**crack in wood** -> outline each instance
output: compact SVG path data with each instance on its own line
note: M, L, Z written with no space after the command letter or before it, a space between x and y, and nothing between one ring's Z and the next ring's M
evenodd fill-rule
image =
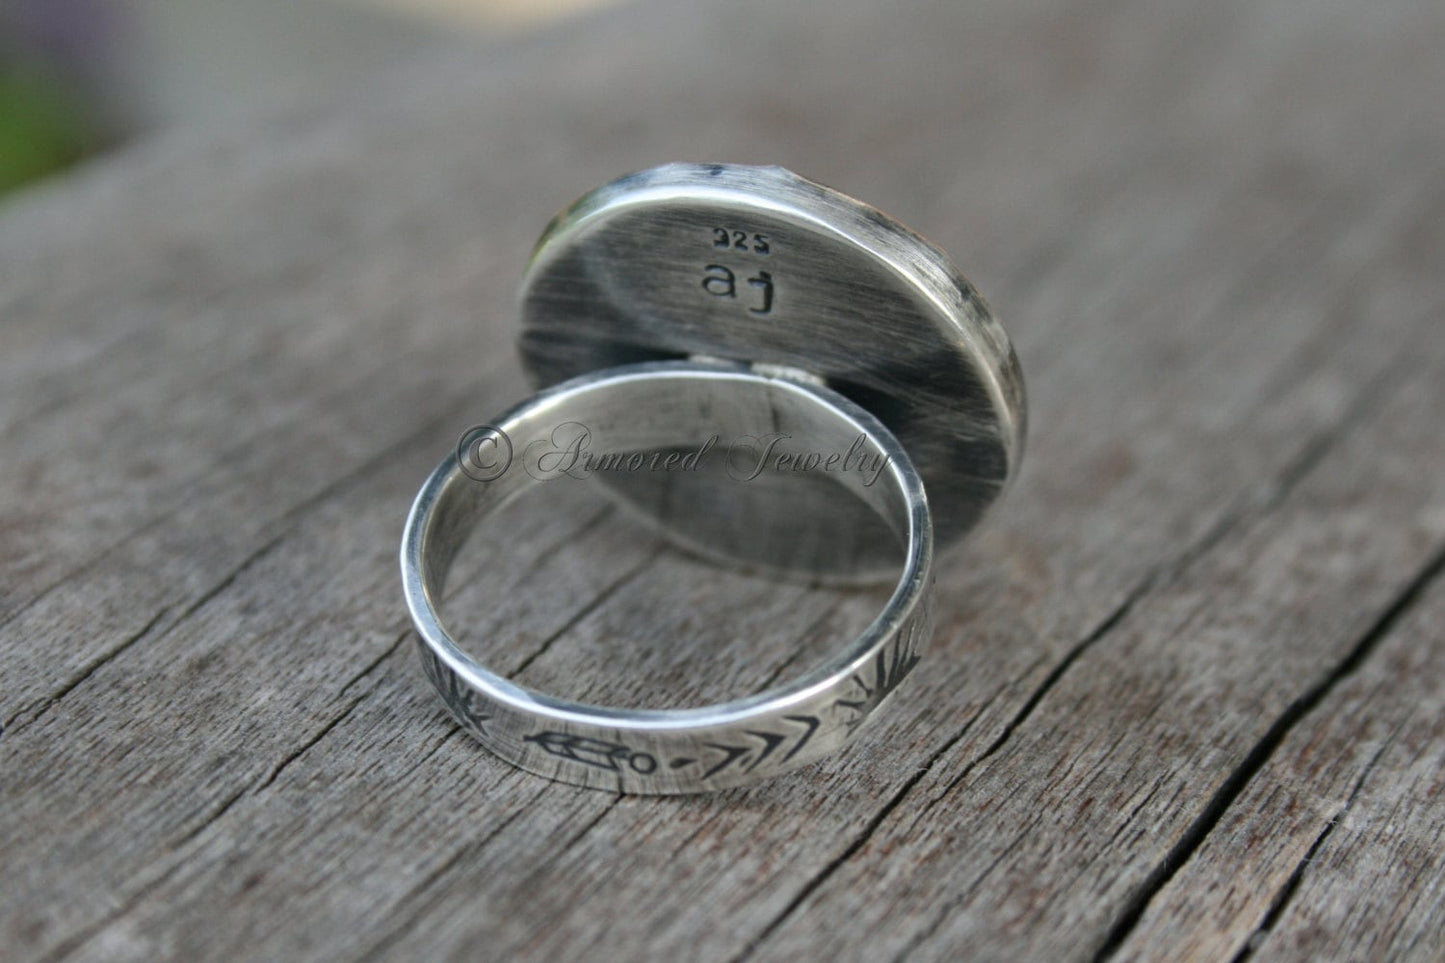
M238 577L268 553L280 545L295 528L293 521L367 475L377 466L388 462L414 442L413 436L407 436L338 477L276 516L270 525L283 527L280 532L249 553L222 578L185 607L181 614L169 625L161 637L172 631L198 610L234 583ZM96 671L123 653L142 638L167 611L176 608L176 602L163 608L142 630L96 658L78 674L48 696L32 704L36 714L22 723L18 720L28 709L21 709L0 727L0 731L12 731L28 727ZM0 630L12 623L71 578L97 567L106 558L136 539L180 514L186 506L178 506L171 511L141 526L105 550L96 558L47 588L0 624ZM454 412L428 423L420 434L427 435L454 419Z
M166 613L176 606L172 605L164 608L141 630L94 660L41 705L30 719L15 728L22 729L36 722L67 695L104 666L120 656L145 637ZM279 545L291 532L285 529L251 552L225 576L190 603L157 637L163 638L182 624L192 615L235 583L240 576Z
M1122 908L1093 958L1098 963L1111 959L1141 919L1149 904L1197 850L1253 777L1257 774L1295 725L1320 703L1341 682L1353 674L1445 568L1445 545L1440 545L1427 563L1383 611L1340 663L1321 680L1297 697L1274 722L1241 762L1219 786L1194 821L1190 824L1165 857L1146 877Z
M0 726L0 736L14 733L36 722L68 693L91 677L103 665L129 648L152 631L169 612L173 610L173 604L163 607L137 631L127 637L113 649L84 667L52 695L36 700L18 710ZM27 716L23 722L19 721Z
M1249 959L1291 902L1308 867L1339 824L1350 812L1373 771L1406 724L1402 721L1371 757L1357 778L1345 802L1327 821L1273 898L1264 916L1253 932L1245 941L1241 950L1233 956L1230 963L1241 963Z
M342 711L282 759L263 780L254 787L252 794L259 794L268 789L287 768L320 742L350 716L361 703L370 696L372 692L366 692L351 700Z
M812 876L784 907L744 947L739 953L730 958L729 963L742 963L751 957L762 944L834 873L859 852L888 817L906 798L912 790L941 758L966 736L971 727L984 713L991 703L985 703L969 722L931 754L925 764L919 767L879 811L871 818L843 851Z
M515 667L506 674L510 678L515 678L550 650L553 645L584 620L599 609L618 592L654 563L661 557L661 547L657 546L641 560L626 570L623 574L603 588L603 590L573 613L558 629L551 633Z

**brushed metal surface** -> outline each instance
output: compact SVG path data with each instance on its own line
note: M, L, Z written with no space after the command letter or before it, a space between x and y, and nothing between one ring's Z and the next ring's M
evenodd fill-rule
M616 364L713 357L819 380L875 415L897 436L924 480L940 546L955 542L975 525L1013 477L1024 446L1025 406L1021 374L1008 338L980 297L941 251L877 210L778 167L671 164L621 178L582 197L553 220L539 242L522 285L520 351L525 368L539 388ZM751 486L708 477L685 479L636 473L607 479L614 492L652 517L678 542L711 557L827 578L868 579L896 571L897 545L873 512L836 486L808 478L761 477Z

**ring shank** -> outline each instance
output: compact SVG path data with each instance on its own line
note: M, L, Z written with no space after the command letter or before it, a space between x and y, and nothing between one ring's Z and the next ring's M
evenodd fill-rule
M457 721L495 753L523 768L563 781L631 793L679 793L709 790L754 781L801 765L837 749L854 734L913 667L929 630L933 534L922 484L900 443L870 414L826 388L727 364L656 362L609 369L547 389L501 416L493 428L508 440L513 460L497 477L477 481L454 452L438 466L416 499L407 522L401 553L403 583L427 674ZM436 609L450 568L461 546L482 520L546 477L544 457L564 451L568 441L558 431L584 429L592 452L642 452L717 444L712 457L724 458L727 440L777 435L821 452L855 450L880 467L876 473L840 471L833 475L906 542L901 578L886 607L862 634L834 658L780 688L702 709L635 710L592 706L535 693L486 669L459 648Z

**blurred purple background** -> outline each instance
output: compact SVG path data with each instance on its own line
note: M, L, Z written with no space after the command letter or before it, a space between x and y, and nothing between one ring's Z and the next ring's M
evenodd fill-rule
M103 0L0 0L0 192L8 191L78 161L118 137L124 124L108 94L115 89L119 52L125 43L120 4Z
M132 137L168 127L238 123L246 114L319 101L356 89L392 65L424 56L437 45L460 36L491 38L518 33L617 0L0 0L0 196L52 175Z

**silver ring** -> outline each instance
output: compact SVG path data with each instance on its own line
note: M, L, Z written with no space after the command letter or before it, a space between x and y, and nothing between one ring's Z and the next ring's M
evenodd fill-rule
M427 675L456 719L496 754L524 768L562 781L632 793L682 793L725 788L774 775L833 752L855 735L910 674L929 635L933 547L955 544L979 523L1016 474L1027 420L1022 378L1008 338L979 294L938 249L873 208L777 167L672 164L620 178L585 195L555 218L538 242L522 284L520 350L523 365L541 392L488 425L469 430L427 481L410 512L401 551L403 583ZM435 607L459 546L486 516L547 473L528 459L563 423L585 424L591 449L637 458L723 435L784 434L815 450L857 448L884 466L869 482L844 470L815 484L764 472L745 485L718 472L677 482L655 471L597 472L603 489L650 520L677 545L712 560L834 583L894 576L900 540L905 564L891 599L867 630L821 666L778 688L703 709L637 710L583 705L534 692L486 669L457 646ZM739 519L766 519L762 535Z
M498 756L530 771L565 782L629 793L662 794L716 790L776 775L835 751L854 735L918 662L920 645L928 637L931 603L932 530L924 489L907 454L888 430L866 411L827 388L734 366L663 362L623 366L578 378L542 392L498 418L493 429L517 452L549 447L557 425L585 421L595 451L636 452L676 445L698 446L715 437L743 437L770 423L781 433L819 448L842 451L862 439L866 454L886 467L875 485L861 471L837 477L906 540L901 579L884 609L862 634L834 658L783 687L702 709L632 710L580 704L531 691L489 670L459 648L437 610L449 567L467 534L515 495L547 476L517 464L489 480L476 480L455 452L439 465L416 499L406 525L401 557L405 596L418 632L424 669L457 722Z

